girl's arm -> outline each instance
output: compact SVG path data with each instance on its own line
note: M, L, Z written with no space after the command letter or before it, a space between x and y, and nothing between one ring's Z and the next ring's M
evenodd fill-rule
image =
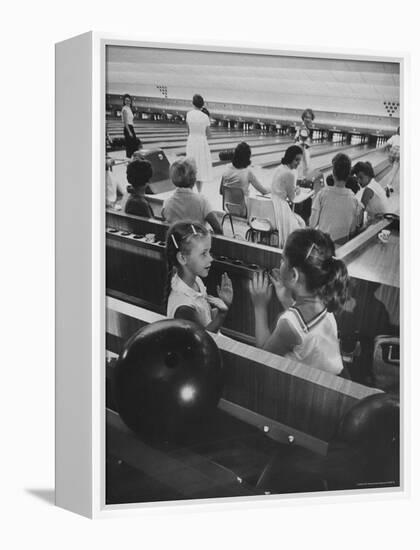
M292 352L295 346L301 343L300 338L290 326L286 320L280 318L273 332L262 347L265 350L278 355L283 356L290 352Z
M268 324L268 317L267 310L268 304L271 298L272 290L272 286L269 282L267 274L262 272L258 272L253 274L253 278L249 283L249 288L252 301L254 305L255 321L255 327L256 347L264 347L264 345L270 337L270 330Z
M372 198L374 194L372 190L367 188L365 188L362 195L361 200L362 203L365 208L366 208L369 202Z
M187 306L181 306L177 308L174 317L176 319L184 319L196 322L198 325L202 325L199 317L196 310L194 308ZM215 317L208 325L203 328L211 332L217 332L221 327L227 314L227 310L225 311L217 310L217 313Z
M222 326L233 300L233 289L231 281L227 273L223 273L220 285L217 286L217 292L219 299L216 301L209 296L209 303L217 307L217 312L215 317L207 326L203 327L210 332L217 332ZM194 321L201 325L197 312L191 306L181 306L177 308L174 317L177 318L181 318Z
M288 174L285 180L285 187L287 195L287 199L288 198L290 202L293 202L297 193L296 192L295 180L294 179L293 174Z

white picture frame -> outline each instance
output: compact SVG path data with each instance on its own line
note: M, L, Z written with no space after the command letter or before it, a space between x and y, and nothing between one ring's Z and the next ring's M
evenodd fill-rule
M125 514L129 510L139 510L152 506L189 506L208 502L190 501L141 504L105 505L105 275L105 162L105 83L107 46L122 46L203 51L330 58L346 60L386 61L400 64L401 120L405 123L405 112L407 55L392 57L369 53L365 55L326 51L259 49L239 46L148 43L92 32L56 44L56 505L91 518ZM328 498L332 500L342 498L362 499L383 497L390 498L401 497L407 490L408 471L404 451L406 443L404 413L407 401L407 373L403 374L401 387L403 435L401 442L401 486L390 489L377 489L360 492L347 491L338 497L330 494L304 495L309 499ZM221 505L238 506L249 498L224 498ZM401 294L401 333L405 336L404 287ZM264 501L286 501L297 496L285 495L269 495ZM400 201L403 215L407 197L406 190ZM406 164L403 160L402 180L407 181ZM264 497L250 497L263 505ZM404 222L401 267L404 257ZM407 364L403 345L402 361ZM404 132L402 132L402 148L404 152Z

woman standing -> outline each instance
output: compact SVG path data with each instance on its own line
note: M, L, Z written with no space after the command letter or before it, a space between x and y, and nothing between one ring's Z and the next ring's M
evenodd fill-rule
M204 107L204 101L201 95L195 94L192 101L194 109L188 112L186 118L189 133L187 141L186 152L186 156L195 160L197 168L197 179L196 183L198 192L201 191L203 182L211 181L212 177L212 165L210 149L207 140L210 135L210 121L208 116L200 110Z
M287 149L283 158L282 158L280 167L275 172L273 178L271 191L279 237L279 247L283 248L289 235L296 229L305 227L305 221L293 212L288 201L292 202L300 189L296 189L297 173L297 169L302 159L303 153L301 148L294 144Z
M388 197L395 190L399 191L400 157L400 127L398 126L397 133L390 138L386 143L386 149L388 150L389 158L392 167L390 172L387 177L388 182L385 189Z
M123 128L125 140L126 154L126 158L131 158L132 154L138 149L140 145L139 141L136 136L133 125L134 116L132 110L132 99L129 94L125 94L123 98L123 105L121 115L123 123Z
M295 138L295 144L302 148L303 153L302 162L299 168L298 175L298 179L304 179L310 173L310 148L312 144L311 135L311 128L315 116L312 109L305 109L301 116L303 124L297 131Z

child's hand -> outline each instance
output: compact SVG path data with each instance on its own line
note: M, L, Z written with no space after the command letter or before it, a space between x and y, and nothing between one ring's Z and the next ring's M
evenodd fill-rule
M228 307L222 299L209 295L207 295L207 300L209 304L218 310L222 312L226 312L228 311Z
M267 273L263 272L255 272L253 277L249 284L250 295L255 308L260 307L266 308L271 297L272 293L272 286L269 281Z
M228 308L224 301L222 299L209 295L207 295L207 300L209 304L218 310L222 312L227 312Z
M280 268L273 268L269 276L270 280L273 285L278 299L281 303L286 309L292 305L294 301L291 291L285 287L283 282L280 277Z
M232 303L233 299L233 289L231 281L227 273L223 273L221 283L222 284L217 286L217 293L219 297L229 308Z

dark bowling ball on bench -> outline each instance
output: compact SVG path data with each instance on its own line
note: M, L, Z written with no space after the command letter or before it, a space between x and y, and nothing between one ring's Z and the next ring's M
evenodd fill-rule
M392 446L397 444L399 440L399 401L395 396L384 393L369 396L359 402L347 412L341 421L339 427L339 438L356 447L362 448L369 452L377 453Z
M196 323L186 320L166 319L146 326L141 329L127 341L116 365L113 389L119 414L126 425L140 435L152 440L161 441L177 441L194 433L217 406L223 388L222 363L220 353L216 344L210 335Z

